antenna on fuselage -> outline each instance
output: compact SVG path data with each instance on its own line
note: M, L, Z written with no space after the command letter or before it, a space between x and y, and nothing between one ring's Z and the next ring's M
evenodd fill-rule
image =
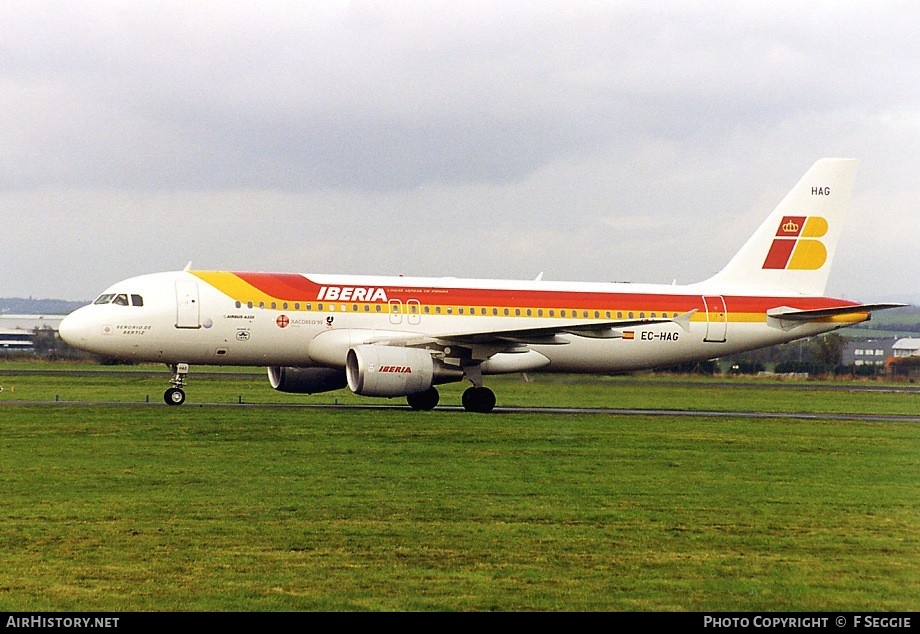
M183 270L185 272L187 272L191 270L192 266L192 261L189 261L188 263Z

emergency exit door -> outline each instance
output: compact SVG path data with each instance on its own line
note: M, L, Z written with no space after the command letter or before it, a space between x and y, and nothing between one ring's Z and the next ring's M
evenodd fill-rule
M175 283L176 289L176 301L177 309L176 328L200 328L200 311L197 281L179 280Z
M727 327L727 310L723 296L703 296L702 299L706 310L707 320L706 332L704 338L704 342L713 342L722 343L726 341Z

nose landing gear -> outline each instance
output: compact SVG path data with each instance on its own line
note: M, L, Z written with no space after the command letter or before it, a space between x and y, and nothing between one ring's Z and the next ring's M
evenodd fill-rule
M189 369L188 363L180 363L171 366L174 372L174 375L170 382L174 386L166 390L164 394L164 400L166 404L175 406L183 404L186 399L186 395L183 389Z

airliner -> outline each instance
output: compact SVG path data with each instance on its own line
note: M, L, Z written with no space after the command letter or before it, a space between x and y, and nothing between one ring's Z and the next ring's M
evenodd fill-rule
M68 344L116 360L166 363L174 373L163 399L170 405L182 405L191 364L266 366L271 387L282 392L312 394L347 388L356 394L372 397L404 397L413 410L432 410L439 402L438 384L469 381L460 401L465 411L487 413L497 404L494 392L484 385L484 376L528 372L611 374L710 359L808 337L868 320L872 312L902 304L865 304L823 296L857 167L856 159L827 159L816 162L721 271L704 281L688 285L571 282L471 279L389 276L328 275L192 270L149 274L117 282L90 304L73 312L60 324L60 335Z

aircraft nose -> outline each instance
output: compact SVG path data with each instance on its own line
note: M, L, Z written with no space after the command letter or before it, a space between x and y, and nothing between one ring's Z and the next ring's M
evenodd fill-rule
M69 345L75 347L79 347L87 341L88 328L88 324L85 318L85 313L82 313L83 309L81 308L66 316L61 322L59 326L59 336Z

